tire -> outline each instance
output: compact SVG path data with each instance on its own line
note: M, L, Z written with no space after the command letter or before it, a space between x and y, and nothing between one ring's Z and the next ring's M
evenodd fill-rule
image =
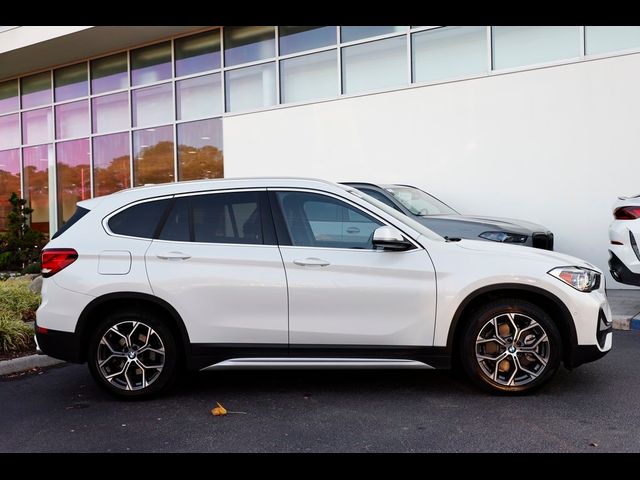
M558 369L562 356L562 342L558 328L548 314L533 303L516 299L500 299L486 304L472 313L463 333L459 347L459 359L464 371L476 385L493 393L506 394L522 394L531 392L539 388L549 381Z
M111 313L101 320L91 334L88 345L88 364L90 372L96 382L109 393L123 399L140 399L149 398L167 390L175 381L178 374L178 351L175 338L170 328L153 314L144 311L132 310Z

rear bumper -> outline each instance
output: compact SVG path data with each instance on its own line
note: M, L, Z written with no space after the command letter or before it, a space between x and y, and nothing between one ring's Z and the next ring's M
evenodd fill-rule
M609 261L609 266L610 272L613 278L620 283L632 285L636 286L640 286L640 274L634 273L609 249L610 256Z
M40 353L65 361L75 363L83 363L85 361L79 335L73 332L65 332L47 329L45 334L44 329L39 329L36 323L35 334L39 352Z

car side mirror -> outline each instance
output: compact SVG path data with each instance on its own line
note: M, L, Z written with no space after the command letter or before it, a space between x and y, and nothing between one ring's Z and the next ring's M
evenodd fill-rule
M381 226L374 231L372 241L373 245L384 250L395 251L404 251L410 249L413 245L407 240L405 238L400 231L395 228L388 226Z

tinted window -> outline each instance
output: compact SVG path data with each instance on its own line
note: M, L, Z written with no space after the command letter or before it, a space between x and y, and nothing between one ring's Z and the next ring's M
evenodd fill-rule
M259 192L235 192L233 193L222 193L189 197L191 205L194 236L194 242L219 243L263 244L261 216L259 205Z
M190 241L189 218L189 197L184 197L176 199L159 235L159 239L171 241Z
M387 196L380 192L375 190L369 189L359 189L364 193L383 203L396 210L401 211Z
M151 201L134 205L119 213L113 216L108 222L109 227L112 232L117 234L152 239L158 223L170 202L170 199Z
M277 196L282 210L287 230L291 239L292 245L299 246L338 248L373 249L371 238L374 230L383 224L361 211L339 200L324 195L302 192L279 192Z

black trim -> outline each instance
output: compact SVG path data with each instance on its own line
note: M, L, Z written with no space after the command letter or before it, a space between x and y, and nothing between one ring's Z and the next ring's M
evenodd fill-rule
M573 350L570 359L564 363L568 369L573 369L585 363L592 362L601 358L606 355L609 351L602 351L595 345L576 345Z
M261 220L263 244L268 245L278 245L276 231L272 214L272 210L267 191L260 191L259 198L259 207L261 216Z
M439 369L451 368L451 358L444 347L399 346L377 345L318 345L296 344L288 346L284 344L233 344L197 343L191 345L192 357L189 362L190 368L199 369L227 360L235 358L282 358L286 357L301 358L361 358L384 359L403 359L419 361Z
M279 201L277 197L277 192L281 190L268 190L268 196L278 243L279 246L292 246L292 242L289 234Z
M81 336L74 332L66 332L47 329L47 333L41 333L36 325L35 333L40 350L45 354L54 358L74 363L82 363L85 361L82 355Z
M169 201L165 210L161 216L155 229L153 234L152 239L158 239L160 235L168 217L172 211L173 207L176 202L176 198L174 197L168 200Z
M609 251L610 257L608 262L611 275L618 282L629 285L640 286L640 274L633 273L610 249Z

